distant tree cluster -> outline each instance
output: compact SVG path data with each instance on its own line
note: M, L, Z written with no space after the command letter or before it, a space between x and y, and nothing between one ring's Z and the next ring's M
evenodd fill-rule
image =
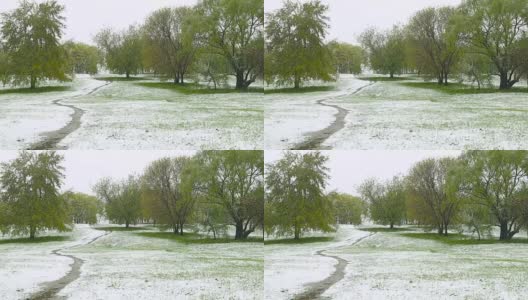
M192 157L183 157L163 158L151 163L141 175L122 181L116 181L109 178L102 179L93 187L97 197L104 203L107 218L114 223L128 226L142 222L151 222L178 234L184 235L184 226L198 225L199 229L213 234L215 238L226 231L231 225L235 230L235 239L245 239L263 225L264 218L263 205L264 200L263 151L204 151Z
M430 226L442 235L448 235L448 230L462 227L476 234L480 238L494 226L500 229L499 240L509 240L523 229L528 229L528 151L469 151L456 158L444 158L426 159L415 164L406 176L384 183L374 180L367 180L360 188L362 197L369 205L369 213L372 220L380 224L395 226L405 222Z
M491 76L500 77L500 89L509 89L528 75L528 2L524 0L465 0L457 7L434 7L422 9L413 16L407 25L385 32L372 28L364 32L361 37L361 42L368 55L368 63L373 70L382 74L388 74L392 77L405 71L418 73L427 77L436 79L439 84L447 85L452 77L478 84L479 89L482 85L489 84Z

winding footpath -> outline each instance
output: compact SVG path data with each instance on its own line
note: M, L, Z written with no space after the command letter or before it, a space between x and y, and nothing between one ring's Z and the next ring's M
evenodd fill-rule
M67 257L73 260L73 264L70 264L70 270L62 277L54 281L44 283L41 291L35 293L26 299L33 300L58 299L57 294L65 287L72 282L76 280L80 277L81 272L80 271L83 264L84 260L81 259L72 255L60 253L62 251L76 247L88 245L105 236L109 235L112 232L108 231L90 240L86 243L74 245L74 246L57 249L52 251L52 254L58 256Z
M61 128L57 130L42 133L43 139L37 142L32 144L27 150L65 150L65 147L58 147L58 144L67 136L81 127L81 119L85 111L73 105L65 104L61 103L61 101L69 99L73 99L94 94L98 90L107 86L111 84L111 81L104 84L92 89L88 93L70 97L62 98L52 101L52 104L57 106L71 108L74 112L70 115L71 119L67 124Z
M334 255L325 254L326 251L336 248L330 248L332 249L325 249L317 251L315 255L331 258L337 261L334 272L324 279L320 281L311 283L307 285L305 291L297 295L292 299L299 300L321 299L321 295L332 286L344 278L346 266L348 265L348 261L338 256ZM351 243L337 248L353 246L370 237L376 233L370 233L370 234L355 240Z
M345 127L345 119L349 112L349 111L337 105L330 104L324 103L327 101L349 96L354 95L358 93L364 89L371 86L375 84L374 81L355 90L351 93L347 93L347 94L325 99L322 99L316 102L319 105L336 109L338 112L334 115L335 119L329 126L323 129L313 132L307 133L306 136L307 136L306 140L294 146L291 150L330 150L330 147L322 147L322 144L331 136L341 130Z

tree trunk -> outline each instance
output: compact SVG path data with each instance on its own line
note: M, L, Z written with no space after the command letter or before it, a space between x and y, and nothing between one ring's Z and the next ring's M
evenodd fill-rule
M244 76L243 71L237 71L236 74L236 89L247 89L248 85L244 78Z
M180 234L182 237L184 233L183 230L183 224L180 224Z
M36 87L36 76L32 75L31 75L30 82L30 87L31 89L35 89Z
M500 240L511 240L516 233L516 232L511 232L507 221L501 221L500 224Z
M444 75L444 85L446 85L447 87L448 83L448 74L447 71Z
M126 78L129 79L130 77L130 73L128 70L126 73Z
M30 225L30 239L35 239L36 231L36 226L32 225Z
M129 221L126 221L126 228L129 228Z
M294 238L295 240L299 240L300 238L300 229L296 223L295 225L294 234Z
M235 239L238 240L242 239L243 237L243 224L240 220L239 222L237 222L235 227L236 227Z
M294 82L294 87L295 89L299 89L300 87L300 77L297 75L295 75Z
M390 223L390 229L394 229L394 223Z
M176 225L177 226L173 226L173 233L176 234L177 234L179 230L178 231L178 226Z
M394 77L394 72L390 72L390 78L393 79Z

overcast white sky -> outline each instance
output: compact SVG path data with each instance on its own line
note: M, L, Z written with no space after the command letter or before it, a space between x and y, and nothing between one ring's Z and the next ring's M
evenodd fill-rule
M128 27L129 25L142 23L146 17L152 12L162 7L173 6L194 5L198 0L58 0L59 3L65 5L65 14L67 27L65 31L65 39L72 39L86 43L93 44L93 38L100 29L110 26L119 29ZM19 0L0 0L0 12L8 11L18 7ZM44 0L37 0L37 2L44 2Z
M399 175L405 175L415 163L424 159L435 157L456 156L460 155L461 151L320 151L329 157L329 161L327 165L330 169L330 176L329 185L326 191L338 190L339 192L357 195L357 187L367 179L371 178L390 179L394 176ZM281 158L285 152L281 151L265 151L265 158L266 163L272 162Z
M403 24L417 11L423 8L431 6L458 5L462 0L362 0L323 0L322 2L330 6L328 15L331 19L331 28L328 35L329 40L333 39L337 39L343 42L357 43L356 39L367 27L374 26L383 29L390 28L396 24ZM265 0L265 11L268 12L278 9L282 6L283 0Z
M89 194L93 194L92 189L93 185L100 179L106 177L111 177L117 179L126 179L130 174L141 174L149 163L160 158L170 156L190 156L194 154L194 151L81 151L70 150L66 151L57 151L64 156L65 178L63 187L63 191L70 190ZM9 161L17 157L18 151L0 151L0 162L4 162Z

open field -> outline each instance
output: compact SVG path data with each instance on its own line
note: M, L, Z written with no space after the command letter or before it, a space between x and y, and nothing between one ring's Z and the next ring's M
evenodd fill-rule
M48 91L44 93L0 93L0 126L2 130L0 137L0 148L5 149L134 149L176 149L180 150L197 149L262 149L263 131L262 93L188 94L174 90L146 87L135 81L116 81L98 80L85 76L79 76L67 91Z
M526 132L528 128L528 98L526 93L497 93L477 94L449 93L438 90L409 86L409 80L395 81L377 81L361 80L352 76L342 75L334 91L303 93L268 94L264 96L265 107L265 145L267 149L301 149L307 144L319 149L354 150L396 150L421 149L433 150L468 149L520 149L528 147Z
M324 299L350 299L351 295L356 299L490 299L491 294L493 299L523 299L528 291L527 253L528 243L458 244L451 244L436 240L411 237L404 231L366 231L349 226L341 226L334 241L322 243L265 246L265 294L267 299L289 299L297 297L322 281L335 271L337 266L336 259L317 255L317 250L328 249L323 252L326 256L334 256L346 261L343 278L332 285L321 294ZM519 238L525 238L524 232Z
M227 298L234 299L261 299L263 280L263 249L262 242L229 243L184 243L177 240L152 237L144 233L157 233L154 229L123 231L96 230L92 227L78 225L72 234L65 234L68 240L37 243L0 243L0 299L17 299L29 297L42 297L44 290L54 288L50 281L56 280L70 272L66 277L72 277L69 266L73 259L59 255L67 255L82 260L78 277L58 292L57 296L66 299L152 299L154 294L159 299L172 299L176 298L199 299ZM51 252L61 248L58 256Z

